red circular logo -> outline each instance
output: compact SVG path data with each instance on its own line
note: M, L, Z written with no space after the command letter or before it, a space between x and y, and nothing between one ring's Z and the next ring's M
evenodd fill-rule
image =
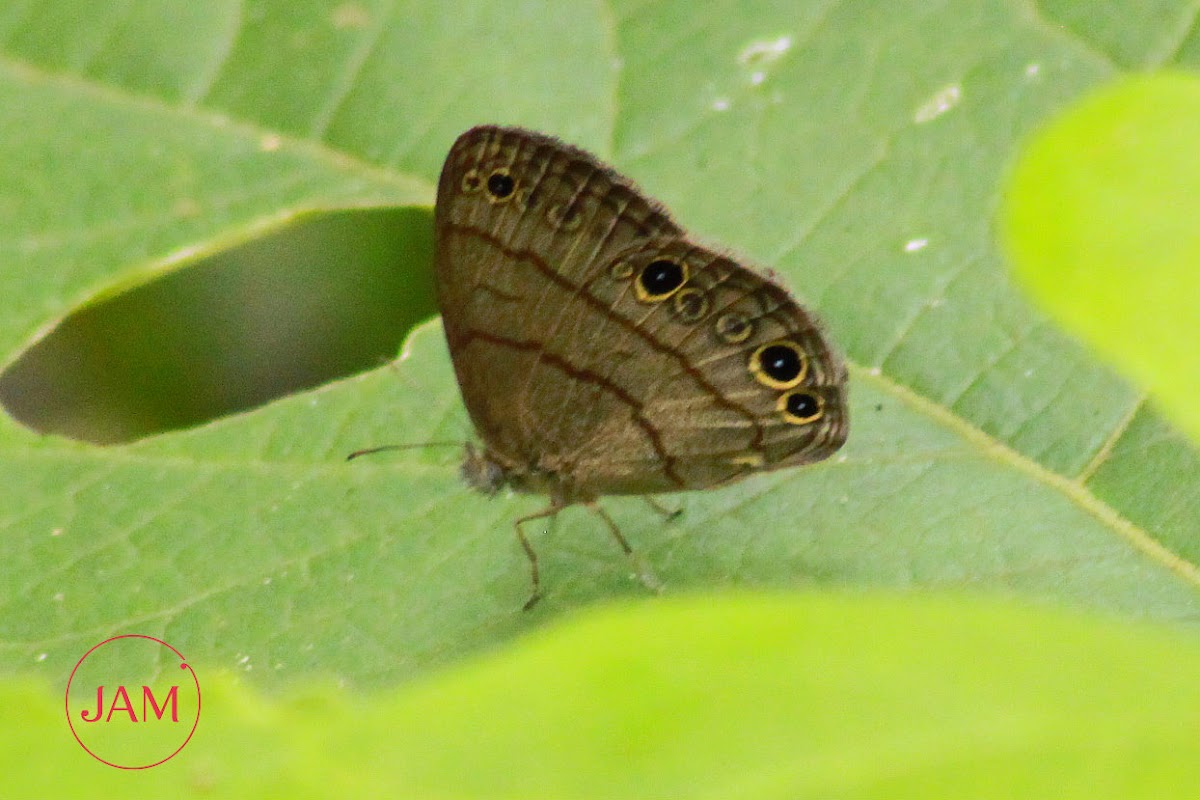
M177 650L162 640L142 634L125 634L107 639L88 650L75 666L68 681L65 696L67 721L75 738L92 757L110 766L129 770L146 769L163 763L178 754L190 740L198 724L200 712L200 686L193 669Z

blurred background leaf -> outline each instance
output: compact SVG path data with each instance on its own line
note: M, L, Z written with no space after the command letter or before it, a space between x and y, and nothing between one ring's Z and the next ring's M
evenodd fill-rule
M1101 90L1068 110L1031 144L1013 178L1006 210L1007 235L1017 273L1042 304L1137 382L1153 392L1168 414L1200 442L1200 237L1200 76L1167 73L1131 78Z
M46 702L44 684L0 685L0 715L23 723L0 727L0 784L8 796L177 797L610 798L614 797L809 798L1053 797L1068 800L1193 798L1200 789L1200 740L1195 735L1200 644L1167 626L1099 620L1008 603L983 603L959 596L891 597L828 593L675 598L598 611L525 639L505 651L397 689L360 694L313 686L265 699L228 673L199 667L205 706L196 735L179 757L135 776L91 761L65 731L60 709ZM72 769L40 770L47 753L61 754Z

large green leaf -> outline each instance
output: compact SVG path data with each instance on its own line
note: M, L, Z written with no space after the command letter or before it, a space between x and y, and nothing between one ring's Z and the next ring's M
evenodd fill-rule
M668 593L710 585L968 587L1159 619L1194 619L1200 610L1200 457L1127 386L1029 306L1008 283L991 232L1000 179L1023 134L1082 92L1128 66L1194 59L1183 37L1166 53L1161 44L1187 11L1182 1L1138 21L1118 60L1105 44L1119 4L1094 4L1096 24L1035 14L1025 3L827 2L540 4L373 2L138 3L120 6L25 0L0 8L0 234L1 350L9 360L75 306L192 263L306 213L350 207L430 204L438 162L455 135L471 123L499 120L544 129L599 152L673 207L683 224L778 271L824 318L851 360L852 435L844 452L827 463L676 499L685 514L669 525L635 499L604 503ZM401 680L603 598L647 593L595 517L571 508L550 536L536 532L547 597L533 613L521 614L529 579L510 521L539 507L538 498L483 499L460 486L453 454L432 450L343 464L347 451L375 443L465 438L469 431L436 326L416 332L401 363L188 432L165 434L131 446L100 448L33 434L7 418L0 425L0 668L60 678L86 648L114 632L143 631L267 682L324 672L361 685ZM397 268L428 284L427 247Z

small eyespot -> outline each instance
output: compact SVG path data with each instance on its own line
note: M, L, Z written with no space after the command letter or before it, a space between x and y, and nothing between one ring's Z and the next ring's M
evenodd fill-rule
M461 183L462 191L469 193L477 191L481 188L482 182L479 172L475 169L470 169L462 176Z
M635 284L639 300L643 302L658 302L668 298L678 291L688 279L687 265L666 259L658 259L643 267Z
M553 227L565 232L571 232L579 228L582 223L582 216L574 207L567 207L562 204L554 204L546 212L547 219Z
M699 321L707 314L710 308L710 302L705 292L697 288L687 287L676 292L672 299L672 308L678 318L682 321L692 323Z
M621 259L612 263L608 270L609 277L615 280L626 280L633 275L633 267L627 260Z
M718 337L728 344L739 344L749 339L753 333L754 327L753 323L742 314L735 312L729 312L718 317L715 324L715 329Z
M790 389L800 384L807 373L807 358L800 346L790 341L782 340L763 345L756 349L750 357L749 368L759 382L773 389Z
M780 396L777 404L777 408L787 422L800 425L814 422L823 415L823 401L819 396L803 391L791 391Z
M504 200L510 197L513 193L516 187L516 183L512 177L503 169L492 172L487 181L487 188L489 193L498 200Z

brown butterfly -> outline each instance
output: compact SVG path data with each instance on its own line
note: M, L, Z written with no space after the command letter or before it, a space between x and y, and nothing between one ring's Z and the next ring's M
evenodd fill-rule
M468 444L462 474L473 487L490 494L504 487L549 496L549 506L513 523L530 561L533 590L526 609L541 597L537 559L521 525L551 515L572 504L584 504L599 514L627 553L631 550L612 520L594 501L605 495L639 495L720 487L752 473L815 462L835 453L847 437L846 371L815 320L779 285L728 257L696 243L658 203L589 153L542 134L518 128L480 126L463 133L450 150L440 177L435 211L437 291L445 333L461 392L483 449Z

